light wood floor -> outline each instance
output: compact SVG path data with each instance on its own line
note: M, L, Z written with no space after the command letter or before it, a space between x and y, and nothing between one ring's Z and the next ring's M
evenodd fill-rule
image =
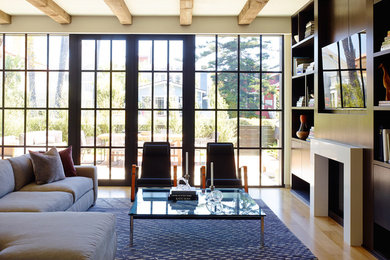
M261 198L291 231L321 260L329 259L333 260L346 259L360 260L361 259L377 259L362 247L351 247L343 242L343 228L331 219L327 217L310 217L310 211L308 206L292 195L289 189L264 188L266 189L250 189L249 192L252 197L256 199ZM130 198L130 187L99 187L99 197L104 198Z

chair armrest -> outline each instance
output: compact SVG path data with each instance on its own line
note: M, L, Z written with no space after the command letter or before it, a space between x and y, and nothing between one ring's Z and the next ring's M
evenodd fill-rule
M239 168L239 179L243 180L242 179L241 171L243 168L244 174L244 189L247 194L248 192L248 181L247 170L247 166L243 166Z
M201 166L200 171L201 184L201 188L204 189L206 188L206 168L205 166Z
M97 172L97 168L96 166L84 165L75 165L76 172L77 176L87 177L92 179L93 181L94 199L94 203L96 202L98 194L98 183Z

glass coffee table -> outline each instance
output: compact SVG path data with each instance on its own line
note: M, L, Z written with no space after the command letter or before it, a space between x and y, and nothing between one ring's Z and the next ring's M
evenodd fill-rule
M137 193L136 198L129 212L130 220L130 246L133 246L134 219L229 219L240 220L257 219L261 220L261 227L260 240L261 246L264 246L264 218L266 215L259 206L250 196L241 189L217 189L223 193L223 199L219 204L211 203L206 200L206 196L210 193L209 189L203 190L197 189L198 200L186 200L174 202L168 199L170 188L140 188Z

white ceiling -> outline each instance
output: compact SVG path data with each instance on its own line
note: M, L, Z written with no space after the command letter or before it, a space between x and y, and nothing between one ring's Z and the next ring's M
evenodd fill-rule
M179 0L125 0L132 15L139 16L146 16L150 15L157 16L166 16L179 15L180 9ZM238 15L247 0L194 0L193 16L234 16ZM53 0L60 6L71 15L113 15L111 11L103 0ZM290 16L311 0L270 0L269 2L260 13L259 16ZM43 13L34 7L25 0L0 0L0 10L12 15L43 15Z

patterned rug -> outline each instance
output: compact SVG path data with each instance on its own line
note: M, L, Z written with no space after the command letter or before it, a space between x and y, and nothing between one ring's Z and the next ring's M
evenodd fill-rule
M129 199L100 199L89 211L102 212L109 212L115 214L117 218L117 248L116 259L202 259L317 259L305 245L296 237L289 230L261 200L256 201L267 215L265 219L265 246L260 248L260 220L182 220L178 219L170 220L158 220L134 219L134 246L129 248L129 219L128 212L131 204Z

